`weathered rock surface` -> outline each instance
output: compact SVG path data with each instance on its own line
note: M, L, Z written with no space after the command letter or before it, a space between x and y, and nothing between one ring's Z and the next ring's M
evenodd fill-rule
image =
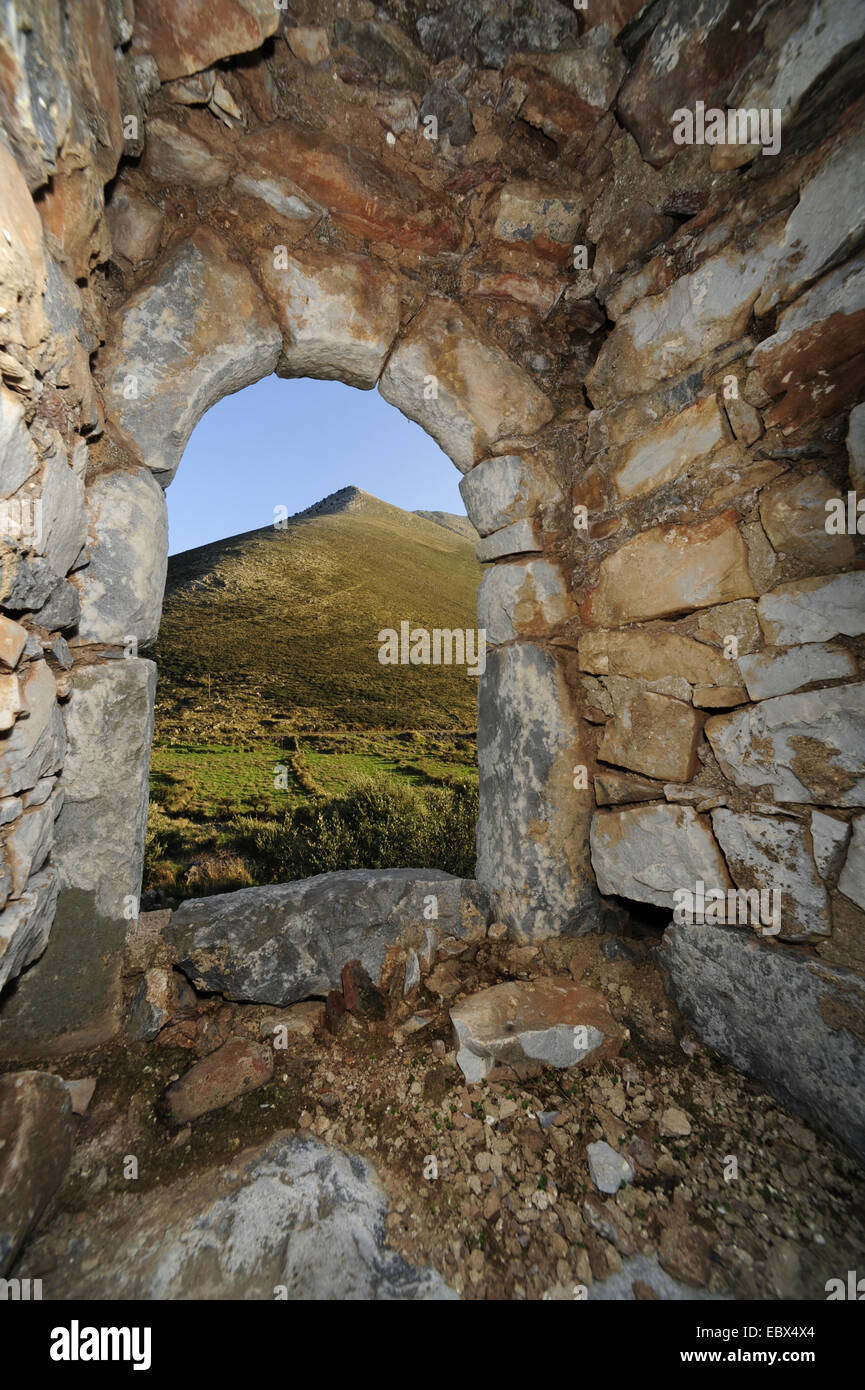
M764 417L767 428L778 427L786 434L795 429L803 418L824 418L856 404L865 385L865 370L855 347L865 321L865 259L861 256L826 275L779 315L775 333L758 344L747 361L758 375L763 389L777 401Z
M826 529L827 502L838 496L838 491L826 474L818 473L795 479L783 479L767 488L761 493L760 510L761 523L774 549L781 555L791 555L814 570L846 568L852 564L856 554L851 536L829 534Z
M685 372L703 356L743 336L753 306L760 291L767 264L771 264L774 230L769 223L770 231L761 233L758 243L745 255L738 251L726 251L706 261L694 271L677 279L668 289L640 300L620 316L589 374L585 385L593 405L602 407L649 390L657 384Z
M193 112L185 124L156 117L148 121L144 168L155 183L206 188L216 187L226 183L233 168L231 159L221 152L204 134L207 127L203 118L196 120Z
M0 384L0 489L5 497L16 492L37 470L39 463L35 448L25 423L23 403L11 392Z
M586 1149L591 1180L600 1191L607 1194L615 1194L624 1183L630 1182L634 1175L634 1168L625 1156L614 1149L605 1141L597 1141L588 1145Z
M476 465L460 481L460 493L471 521L481 536L487 536L531 515L540 507L553 504L559 497L558 490L541 466L519 455L506 455L487 459Z
M748 569L747 550L737 527L736 513L726 512L709 521L670 527L657 527L636 536L601 562L598 585L584 605L584 617L590 626L611 627L671 615L753 596L755 591Z
M855 659L845 648L815 641L796 647L775 649L760 653L744 654L737 661L751 700L758 700L794 692L803 686L828 680L855 677L857 670Z
M484 900L475 883L433 870L354 870L322 875L297 882L249 889L184 902L173 915L166 934L178 964L199 991L222 993L228 998L285 1005L340 987L342 966L358 958L373 980L379 979L387 947L410 938L432 924L442 934L465 938L483 931L485 916Z
M759 600L757 607L758 618L766 641L769 645L790 646L797 644L826 641L838 635L857 636L865 633L865 572L854 572L825 578L815 577L778 586Z
M739 1069L759 1078L785 1105L839 1136L860 1158L865 1157L865 1096L861 1083L865 1061L865 991L856 976L812 960L784 947L761 945L746 933L725 927L685 923L670 926L665 933L660 954L673 999L705 1043L721 1052Z
M164 492L148 469L140 468L133 472L102 474L87 488L86 497L89 526L89 564L74 577L82 602L76 642L83 644L102 644L126 647L131 637L143 647L152 644L158 632L167 567L168 545L168 521Z
M429 255L455 250L460 238L460 229L447 199L429 192L409 171L386 170L368 154L321 131L311 132L285 122L278 122L247 137L240 146L240 160L244 167L252 166L279 183L289 180L312 202L328 210L335 221L354 236L399 247L409 247Z
M134 265L154 259L159 249L164 215L154 204L128 188L118 187L106 211L107 220L111 233L114 253Z
M811 803L854 807L865 803L865 687L859 683L767 699L749 709L713 717L706 722L705 731L724 773L739 787L769 787L776 800L785 803Z
M731 875L738 888L775 891L780 897L780 921L771 925L779 927L782 939L797 941L828 935L831 928L828 894L812 857L807 829L801 822L780 818L736 813L720 807L711 813L713 830L724 855Z
M262 0L139 0L135 9L134 50L153 55L163 82L200 71L221 59L258 48L279 27L279 8Z
M229 1169L214 1169L140 1196L123 1194L106 1200L97 1219L84 1229L67 1218L58 1219L31 1248L19 1266L22 1276L49 1251L56 1262L49 1295L56 1299L187 1300L425 1300L457 1298L435 1271L414 1269L386 1245L386 1195L371 1165L364 1159L292 1134L279 1134L262 1147L239 1154Z
M62 766L65 744L62 715L57 704L57 687L55 678L46 662L36 660L21 675L21 693L27 717L18 719L8 735L0 743L0 795L6 796L34 787L40 778L57 771Z
M583 204L577 196L572 198L550 196L550 191L536 184L513 181L498 194L491 214L493 218L492 233L494 239L506 243L514 243L534 255L562 261L568 258L572 250L583 211Z
M0 990L40 956L46 947L54 920L59 888L58 876L54 870L49 868L33 876L19 898L6 904L0 924ZM0 1036L9 1020L10 1000L4 1007L0 1006ZM13 1045L12 1051L16 1056L20 1054Z
M416 318L389 360L379 387L384 398L429 432L463 473L487 454L495 442L515 432L531 435L551 418L554 408L528 375L495 344L482 338L464 312L452 301L432 298Z
M401 292L400 278L358 256L335 256L328 251L307 250L284 256L275 266L273 253L265 252L259 260L262 280L275 305L284 343L277 370L279 376L338 380L365 390L375 385L399 328Z
M671 115L677 108L692 107L698 97L709 107L723 104L732 80L760 50L760 38L755 26L750 23L757 8L747 0L675 0L665 9L630 74L620 95L619 108L622 119L638 141L644 159L657 166L673 158L681 148L674 142Z
M541 637L576 613L576 606L568 593L561 571L548 560L541 559L522 564L517 563L496 565L486 572L478 592L478 626L486 631L488 644L495 645L520 637Z
M524 518L485 537L481 538L476 542L475 549L478 560L484 563L510 556L542 551L543 547L540 529L534 519Z
M100 362L108 415L133 457L150 468L164 486L173 477L191 431L203 413L219 399L273 372L281 349L281 337L266 302L245 268L231 259L228 247L210 228L201 227L127 300L112 348ZM234 325L230 336L223 333L226 320Z
M8 1272L22 1244L62 1181L72 1154L73 1128L71 1100L62 1080L47 1071L10 1072L0 1078L0 1278Z
M623 450L614 474L616 489L621 498L628 499L642 496L704 463L716 447L727 440L720 410L713 396L709 396L672 419L666 420L654 429L644 432L636 442Z
M87 522L83 470L84 459L74 453L71 463L67 461L64 450L55 450L46 461L42 482L41 499L41 541L35 546L36 552L44 555L59 578L65 576L76 560L87 538Z
M619 705L614 718L605 725L603 738L597 754L600 760L660 779L683 782L692 777L696 769L696 750L701 728L701 716L689 704L649 691L639 691Z
M551 653L527 641L490 652L479 690L478 755L480 786L477 869L478 884L488 894L497 918L507 924L518 939L540 938L560 933L581 935L597 924L598 902L588 857L588 834L591 814L588 795L574 787L574 767L587 762L580 724L560 665Z
M500 1064L514 1068L521 1074L545 1065L561 1069L577 1065L590 1055L597 1060L615 1055L620 1036L602 994L568 979L552 977L527 983L513 982L497 985L471 996L450 1010L457 1049L457 1062L468 1082L478 1082Z
M94 1045L112 1035L120 1025L120 967L130 914L135 916L140 888L149 787L148 770L156 674L153 662L130 658L84 667L76 671L73 692L64 709L68 750L63 774L64 802L56 822L53 861L61 889L58 901L55 882L56 917L48 939L52 910L43 924L47 950L0 1007L0 1053L14 1057L54 1055ZM63 737L63 719L55 702L54 707Z
M727 685L736 674L736 666L694 639L660 629L635 629L627 631L603 631L582 633L578 648L580 669L598 675L615 675L651 681L680 677L692 685Z
M265 1084L272 1077L274 1062L272 1049L242 1037L233 1037L193 1066L168 1088L165 1097L174 1124L181 1125L228 1104L233 1100Z
M851 838L844 865L838 884L839 891L865 911L865 817L860 816L853 821Z
M596 812L592 821L591 840L592 861L601 892L673 908L676 889L692 890L700 880L708 886L727 889L730 885L730 878L707 819L688 806L646 805L621 810Z

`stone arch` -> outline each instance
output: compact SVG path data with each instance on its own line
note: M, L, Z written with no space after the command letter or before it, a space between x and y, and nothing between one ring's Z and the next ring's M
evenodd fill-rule
M467 509L481 536L478 553L523 593L521 616L488 584L481 586L479 625L489 624L492 650L480 693L478 875L498 914L522 939L589 930L596 924L596 896L588 863L588 822L572 779L581 757L573 699L558 656L545 644L554 628L573 613L558 566L537 559L543 522L563 500L532 446L555 409L526 373L478 329L457 303L433 294L417 305L405 280L368 256L323 249L265 248L246 260L233 243L205 224L177 240L120 307L97 360L110 465L87 488L92 540L89 564L76 580L81 605L76 644L97 659L79 685L78 711L71 711L67 809L58 826L58 855L65 869L51 955L60 959L64 940L76 940L76 973L99 978L105 954L117 954L141 880L148 758L156 680L151 665L134 654L156 637L166 575L167 524L164 498L196 421L218 400L268 375L320 377L372 389L431 434L464 475L461 486ZM54 1011L65 1046L100 1034L98 987L58 996ZM114 766L128 786L124 816L116 815L120 780L109 775ZM82 947L81 927L87 920L93 953ZM102 786L92 772L100 764L108 773ZM138 740L128 739L133 720L140 726ZM124 711L114 728L112 708Z

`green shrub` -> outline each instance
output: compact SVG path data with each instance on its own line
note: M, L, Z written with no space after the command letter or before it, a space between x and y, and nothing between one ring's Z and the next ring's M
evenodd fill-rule
M413 867L439 869L465 877L474 877L475 839L478 805L477 788L469 784L423 789L388 781L359 777L341 797L290 808L280 820L263 821L254 817L237 817L231 826L236 844L255 855L270 881L284 882L343 869Z

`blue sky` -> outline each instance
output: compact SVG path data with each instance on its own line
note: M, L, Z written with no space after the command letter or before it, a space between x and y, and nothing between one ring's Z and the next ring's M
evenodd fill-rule
M427 509L466 513L458 489L459 471L427 434L384 401L377 390L361 391L339 383L307 379L285 380L272 376L219 402L204 416L192 434L175 479L167 491L171 554L272 523L276 506L285 505L291 515L344 486L354 485L406 510Z

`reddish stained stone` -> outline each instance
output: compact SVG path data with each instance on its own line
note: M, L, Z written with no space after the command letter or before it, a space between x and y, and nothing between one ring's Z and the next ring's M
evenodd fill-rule
M270 1048L241 1037L232 1037L222 1046L201 1061L193 1065L165 1094L172 1119L180 1125L203 1114L229 1104L233 1099L261 1086L271 1079L273 1068L273 1055Z
M707 108L722 107L739 74L759 51L763 40L760 28L750 32L749 25L759 7L759 0L722 0L722 5L695 4L695 0L678 0L667 9L618 94L619 118L638 142L643 159L658 168L673 159L682 147L674 143L672 117L679 108L694 110L697 99L703 101Z
M386 1002L382 993L373 983L368 973L360 961L355 959L348 962L343 966L341 974L345 1007L349 1012L363 1014L373 1018L383 1018L386 1011Z
M865 354L853 351L865 340L865 309L852 314L836 313L792 336L770 357L760 359L759 366L762 382L770 395L784 394L763 417L767 428L777 427L788 433L816 418L830 417L848 410L861 399L865 388Z
M220 59L257 49L278 27L280 12L275 5L266 20L255 16L237 0L136 0L133 51L152 53L163 82L206 69Z
M349 146L320 131L304 130L283 121L249 136L239 147L244 165L257 162L275 179L289 179L322 207L327 208L336 222L360 238L434 253L456 249L461 239L460 229L447 199L430 191L408 173L383 168L369 153Z
M340 990L331 990L326 997L325 1006L325 1026L331 1034L336 1035L341 1032L347 1020L346 1000Z

